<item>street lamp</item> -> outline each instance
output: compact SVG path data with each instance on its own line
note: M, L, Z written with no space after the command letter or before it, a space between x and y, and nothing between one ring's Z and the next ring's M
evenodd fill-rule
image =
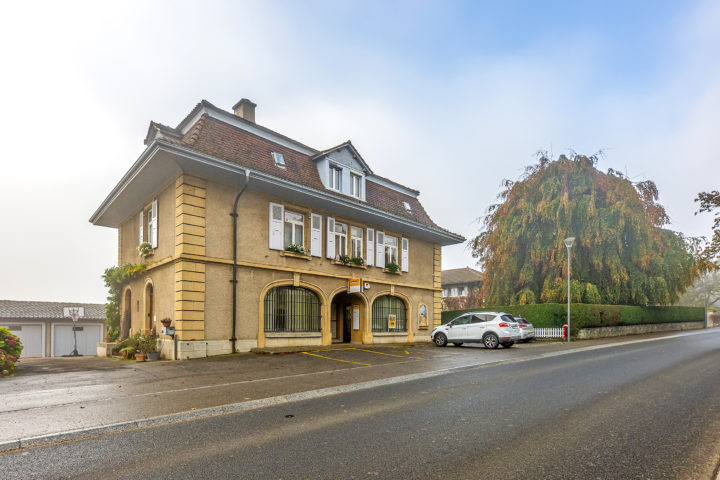
M572 247L576 237L569 237L564 239L564 243L567 248L568 254L568 265L567 286L568 290L567 291L567 341L570 342L570 286L570 261L571 263L570 251Z

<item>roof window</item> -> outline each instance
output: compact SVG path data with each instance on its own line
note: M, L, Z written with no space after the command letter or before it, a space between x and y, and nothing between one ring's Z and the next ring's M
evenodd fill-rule
M276 152L272 152L271 154L273 158L276 165L277 166L281 168L285 168L285 163L284 156L280 153Z
M403 202L405 208L408 213L412 213L412 210L410 204L406 201Z

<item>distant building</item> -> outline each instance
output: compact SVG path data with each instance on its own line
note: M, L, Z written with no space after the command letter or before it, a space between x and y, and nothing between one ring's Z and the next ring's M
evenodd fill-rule
M455 269L443 270L441 275L442 295L442 310L451 310L469 308L482 305L482 299L480 295L482 285L482 273L469 267Z
M103 340L105 329L105 304L62 302L0 300L0 326L7 328L20 339L24 347L21 357L53 357L70 355L77 343L77 349L80 355L95 355L97 343ZM82 307L83 315L75 324L65 313L66 307Z

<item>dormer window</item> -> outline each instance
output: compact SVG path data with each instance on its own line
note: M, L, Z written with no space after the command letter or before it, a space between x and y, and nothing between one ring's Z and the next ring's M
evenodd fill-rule
M410 204L406 201L404 201L404 206L406 210L408 213L412 213L412 210Z
M331 165L329 169L329 177L328 188L340 192L342 191L341 187L342 183L342 169L338 167Z
M350 187L351 191L350 192L351 196L358 198L361 198L361 191L362 181L361 176L351 173L351 180Z
M285 168L285 163L284 156L280 153L276 152L272 152L271 154L272 156L276 166L281 168Z

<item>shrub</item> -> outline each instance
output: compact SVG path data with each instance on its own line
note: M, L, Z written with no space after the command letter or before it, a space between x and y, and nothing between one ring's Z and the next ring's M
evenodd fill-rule
M8 329L0 327L0 372L3 376L8 375L12 375L14 371L15 365L19 358L23 349L23 346L19 338L12 334Z

